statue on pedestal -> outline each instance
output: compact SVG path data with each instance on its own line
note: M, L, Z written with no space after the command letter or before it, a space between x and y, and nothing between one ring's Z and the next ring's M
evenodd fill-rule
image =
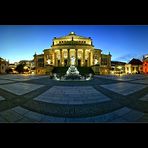
M75 65L75 57L73 55L71 58L71 65Z

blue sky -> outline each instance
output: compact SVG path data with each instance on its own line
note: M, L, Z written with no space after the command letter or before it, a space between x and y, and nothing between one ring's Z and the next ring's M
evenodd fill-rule
M29 60L33 59L33 56L35 52L39 54L43 53L43 50L49 48L52 44L52 39L55 37L59 37L64 36L68 34L73 31L78 35L92 38L94 46L102 50L102 53L107 54L110 52L112 55L112 60L115 60L127 62L133 58L137 58L141 59L144 54L148 54L148 25L0 25L0 57L10 61L10 63L17 62L21 60Z

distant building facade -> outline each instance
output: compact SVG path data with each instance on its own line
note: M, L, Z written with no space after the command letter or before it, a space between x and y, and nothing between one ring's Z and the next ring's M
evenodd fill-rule
M128 74L135 74L142 73L143 69L142 68L142 61L141 61L138 59L133 58L128 64L125 64L125 73Z
M14 63L10 63L9 66L10 71L7 73L13 73L11 74L15 73L14 74L18 72L15 70L17 65Z
M125 73L125 65L126 63L125 62L117 61L111 61L111 70L110 74L121 74Z
M29 72L26 73L34 73L35 71L35 67L34 60L22 60L18 62L20 63L18 64L24 64L25 65L24 68L25 69Z
M6 73L6 71L9 65L9 62L0 57L0 74L2 74Z
M75 59L75 66L84 67L92 67L93 69L96 73L105 74L109 74L111 67L111 54L104 54L100 53L103 51L100 49L95 49L92 39L89 36L89 38L76 35L74 32L71 32L71 33L66 36L65 36L58 38L55 37L53 40L51 48L42 50L44 53L39 55L35 54L34 57L34 61L36 69L36 73L39 74L44 74L52 70L54 66L55 67L69 67L71 64L71 58L74 57Z
M148 74L148 54L144 56L143 57L143 72L144 74Z

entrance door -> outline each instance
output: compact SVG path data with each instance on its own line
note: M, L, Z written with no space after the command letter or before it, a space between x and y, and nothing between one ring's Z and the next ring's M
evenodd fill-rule
M81 61L82 60L78 59L78 66L81 66Z
M60 65L60 60L58 60L58 68Z
M85 65L87 68L88 62L87 64L88 60L85 60Z
M66 68L67 64L67 59L65 59L64 61L64 65Z

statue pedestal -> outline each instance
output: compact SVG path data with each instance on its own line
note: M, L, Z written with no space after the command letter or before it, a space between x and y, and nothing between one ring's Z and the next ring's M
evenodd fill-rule
M79 71L77 69L74 65L71 65L68 69L66 73L66 75L79 75Z

